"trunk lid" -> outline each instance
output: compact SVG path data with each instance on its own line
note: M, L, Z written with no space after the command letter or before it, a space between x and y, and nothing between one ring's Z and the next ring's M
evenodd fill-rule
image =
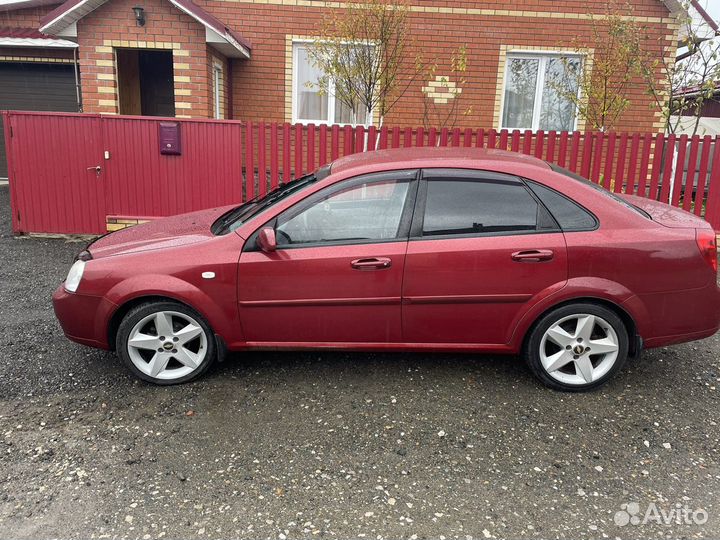
M631 195L619 195L626 201L636 207L648 213L654 221L664 226L671 228L710 228L710 225L703 219L691 213L664 203L642 197Z

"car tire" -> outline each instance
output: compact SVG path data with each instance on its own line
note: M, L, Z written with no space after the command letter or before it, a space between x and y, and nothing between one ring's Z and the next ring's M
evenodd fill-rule
M171 301L155 301L141 304L131 309L122 320L117 331L116 349L119 356L130 370L139 378L145 381L160 385L169 385L185 383L200 377L212 364L216 359L217 351L214 333L205 319L194 310L183 304Z
M533 326L526 340L523 355L532 373L545 385L556 390L572 392L590 391L603 385L621 369L628 357L629 341L627 329L619 316L608 308L592 303L577 303L559 307L546 314Z

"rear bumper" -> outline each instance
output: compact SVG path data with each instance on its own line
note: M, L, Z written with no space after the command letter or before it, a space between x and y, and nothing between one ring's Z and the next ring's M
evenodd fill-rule
M648 295L641 297L653 319L652 330L652 335L644 336L644 348L650 348L670 345L702 339L713 335L720 330L720 287L713 283L706 287L694 290Z
M102 297L72 293L68 293L61 284L53 294L53 307L57 318L67 338L78 343L93 347L105 349L109 348L107 332L109 317L116 308L115 304Z

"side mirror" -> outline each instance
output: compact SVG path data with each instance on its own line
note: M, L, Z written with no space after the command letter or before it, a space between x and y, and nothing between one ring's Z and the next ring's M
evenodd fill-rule
M257 239L257 243L261 250L267 253L276 251L277 246L276 237L274 229L270 227L266 227L261 230L259 234Z

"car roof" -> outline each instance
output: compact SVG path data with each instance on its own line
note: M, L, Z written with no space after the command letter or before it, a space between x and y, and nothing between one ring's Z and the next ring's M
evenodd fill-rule
M455 162L474 161L473 165L482 168L487 164L492 163L497 164L501 163L518 165L533 166L546 170L550 168L546 162L537 158L515 152L494 149L455 147L411 147L362 152L340 158L333 162L331 166L331 173L342 172L371 166L381 169L432 167L455 167Z

